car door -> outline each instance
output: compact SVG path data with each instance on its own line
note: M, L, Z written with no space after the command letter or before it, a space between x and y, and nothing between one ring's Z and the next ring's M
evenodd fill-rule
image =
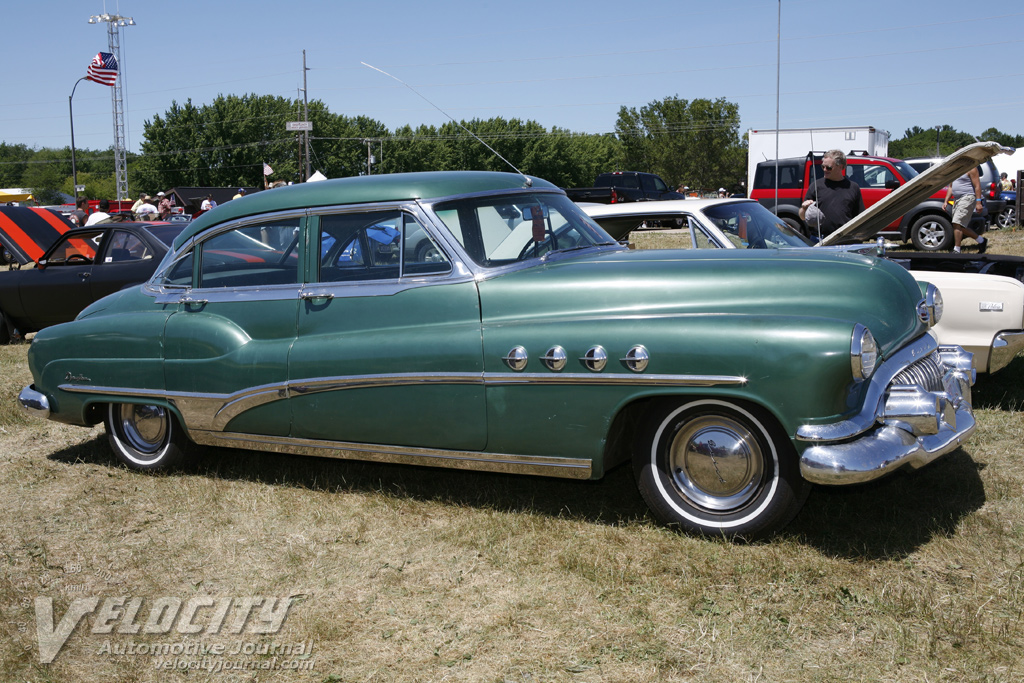
M27 329L36 329L73 320L79 312L95 300L91 285L94 263L105 233L103 228L63 235L39 261L36 267L19 272L19 285L23 316Z
M283 216L252 221L220 230L198 242L187 255L179 259L162 281L170 286L193 285L174 301L175 311L168 319L164 331L164 369L166 386L193 428L229 433L286 436L292 424L286 399L288 355L295 338L302 275L303 227L305 219L300 216Z
M312 235L309 282L304 289L298 315L298 332L289 363L294 438L458 450L482 450L486 444L486 414L484 401L479 298L471 273L459 268L424 227L413 208L366 208L318 216Z

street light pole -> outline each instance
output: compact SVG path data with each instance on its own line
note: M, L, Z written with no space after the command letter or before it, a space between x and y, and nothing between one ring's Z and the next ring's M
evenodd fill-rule
M71 138L71 158L73 177L73 183L75 203L77 207L78 193L77 172L76 165L73 118L73 111L72 102L74 94L78 84L82 81L87 79L87 77L81 77L75 84L69 97L69 114Z
M122 85L124 78L124 65L120 49L120 27L137 25L132 17L126 17L104 13L100 15L92 15L89 19L90 24L105 22L108 26L108 45L118 64L118 74L112 89L112 102L114 125L114 144L115 174L118 202L127 198L127 176L125 150L124 117L123 108Z

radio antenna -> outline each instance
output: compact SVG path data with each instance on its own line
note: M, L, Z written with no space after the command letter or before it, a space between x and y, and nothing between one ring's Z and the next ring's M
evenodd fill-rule
M458 126L468 133L516 172L524 178L526 187L532 187L532 179L521 171L496 151L481 138L452 117L408 84L391 74L365 62L359 62L364 66L379 72L391 78L409 89Z

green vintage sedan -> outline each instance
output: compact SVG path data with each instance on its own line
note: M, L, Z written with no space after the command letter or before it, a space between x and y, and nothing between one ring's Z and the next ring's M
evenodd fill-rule
M287 453L595 480L617 464L631 462L639 489L657 519L691 532L752 538L778 530L798 512L811 485L865 482L906 466L917 468L958 447L976 425L969 400L974 379L970 354L955 346L939 346L928 330L941 314L941 296L896 265L869 256L804 250L632 251L615 242L557 188L543 180L505 173L449 172L358 177L276 189L226 203L187 226L148 283L104 298L85 309L75 321L39 331L28 353L34 383L20 393L20 403L31 414L77 425L105 422L111 446L126 466L147 470L171 466L186 456L189 442Z

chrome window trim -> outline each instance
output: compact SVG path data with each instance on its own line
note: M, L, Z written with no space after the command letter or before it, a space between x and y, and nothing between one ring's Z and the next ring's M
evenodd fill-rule
M283 288L294 290L291 298L351 298L394 295L407 290L438 284L454 284L475 281L476 273L466 264L473 264L465 254L451 246L449 232L443 227L439 230L434 221L418 202L407 200L307 208L249 216L225 223L191 237L169 259L167 267L158 268L158 273L163 272L175 261L185 256L200 243L231 230L281 219L306 218L304 229L309 237L310 219L328 216L367 213L381 211L397 211L411 215L444 252L452 267L449 272L406 275L391 279L342 282L327 282L311 281L285 285L257 285L235 288L192 288L182 285L160 285L151 280L143 285L143 292L154 297L157 303L187 303L187 298L191 296L211 302L281 300L289 298L278 292L272 297L264 294Z
M59 385L58 390L73 393L167 401L177 407L188 429L222 431L233 418L252 408L295 396L362 388L407 386L428 384L469 385L492 387L518 385L609 386L674 387L743 386L747 381L745 377L710 375L640 375L629 373L586 374L582 373L402 373L309 378L251 387L229 394L161 391L68 383Z

